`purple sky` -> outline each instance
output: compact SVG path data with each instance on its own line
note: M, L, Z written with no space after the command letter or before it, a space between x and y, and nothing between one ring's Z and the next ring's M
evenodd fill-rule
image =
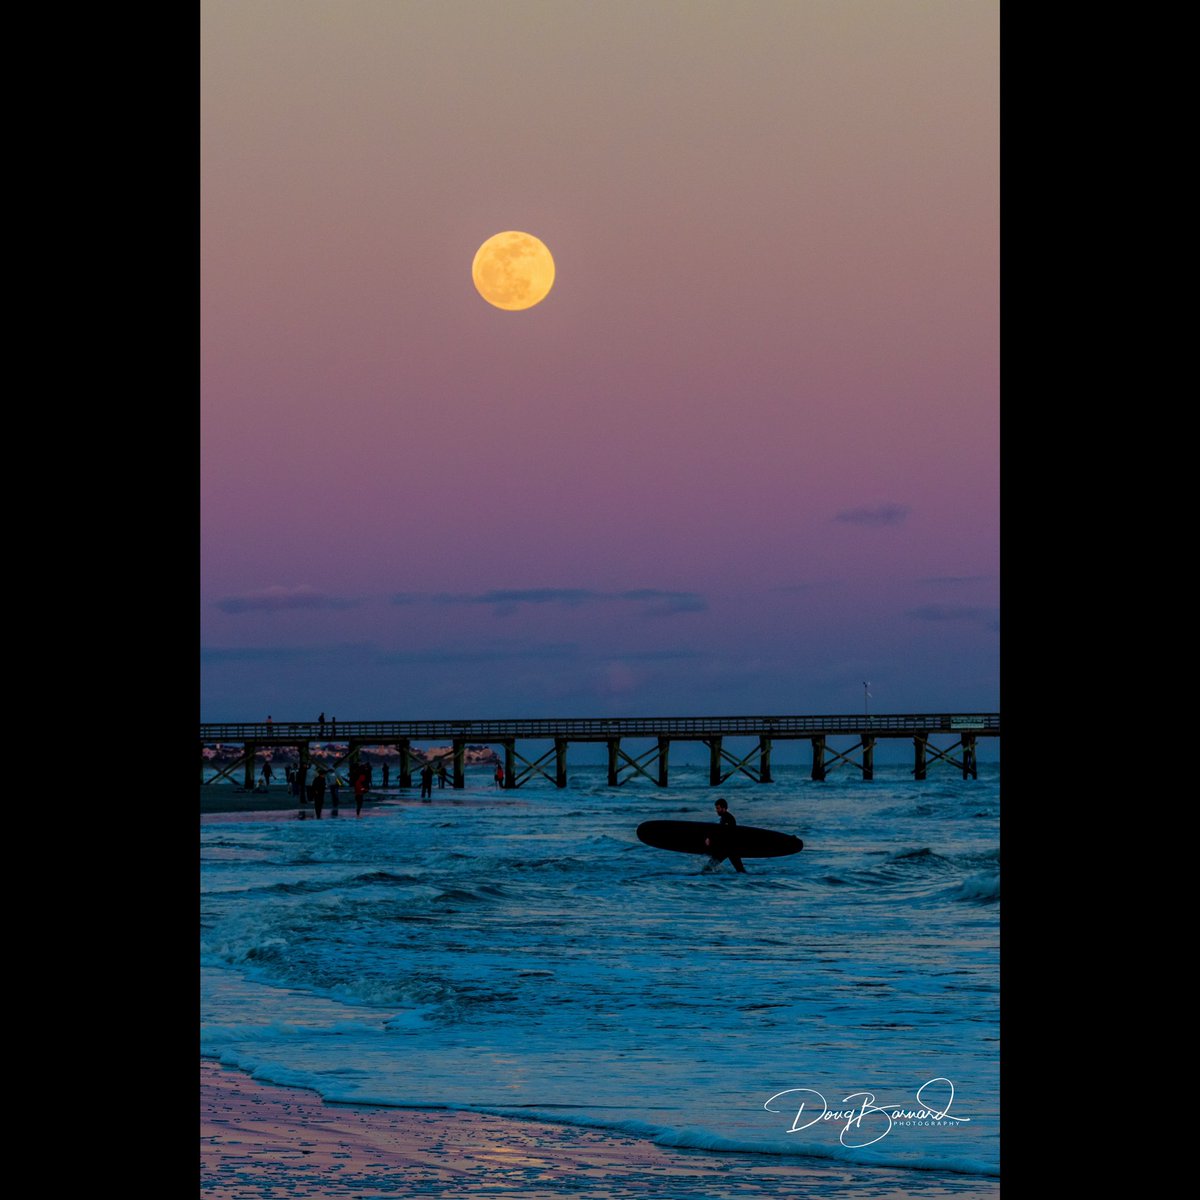
M781 3L341 0L202 0L202 718L209 719L399 718L859 712L870 679L873 711L999 709L998 4L981 0L787 0ZM555 255L557 278L548 299L527 312L501 312L476 294L469 268L480 242L506 228L537 235Z

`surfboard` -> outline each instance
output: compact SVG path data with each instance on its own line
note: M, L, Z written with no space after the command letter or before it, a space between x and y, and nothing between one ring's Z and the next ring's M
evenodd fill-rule
M647 845L667 850L695 854L735 856L741 858L764 858L785 856L802 851L804 843L799 837L781 832L741 825L730 827L708 822L655 820L641 823L636 830L637 838ZM713 847L704 846L706 837L713 839Z

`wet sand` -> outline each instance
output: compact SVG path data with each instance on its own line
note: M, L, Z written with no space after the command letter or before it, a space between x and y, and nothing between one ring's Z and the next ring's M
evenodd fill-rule
M721 1154L663 1148L633 1136L476 1113L325 1104L315 1092L258 1083L245 1073L202 1060L200 1074L201 1122L201 1193L216 1200L257 1197L443 1197L508 1196L529 1200L594 1195L620 1200L653 1197L716 1200L768 1197L863 1197L892 1200L913 1196L998 1197L998 1180L790 1160L765 1155Z

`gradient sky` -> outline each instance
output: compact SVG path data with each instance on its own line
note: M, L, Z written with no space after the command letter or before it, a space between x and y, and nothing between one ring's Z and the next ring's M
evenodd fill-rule
M321 0L202 0L201 719L307 721L320 710L348 719L862 712L867 679L873 712L999 709L998 3L988 0L603 0ZM531 232L551 248L558 276L548 299L524 313L495 310L474 291L469 268L480 242L506 228Z

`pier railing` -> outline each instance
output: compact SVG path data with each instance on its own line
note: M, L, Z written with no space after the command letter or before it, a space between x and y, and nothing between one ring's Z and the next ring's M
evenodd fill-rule
M670 744L675 741L702 741L710 748L710 784L717 786L736 772L760 782L771 783L771 749L775 741L807 739L812 742L812 779L821 780L838 764L858 767L866 780L873 778L874 748L879 739L912 738L915 778L925 779L928 756L961 769L964 778L977 776L976 740L1000 735L999 713L918 713L871 715L577 718L533 718L414 721L339 721L335 719L301 722L201 723L201 747L241 745L240 757L214 778L227 778L241 766L247 789L254 786L256 755L272 747L298 747L304 779L313 742L347 746L344 758L356 765L363 750L393 746L399 753L399 787L409 787L414 766L425 762L413 742L450 742L453 767L454 788L464 787L465 750L471 745L501 744L505 762L496 777L503 787L517 787L537 773L561 788L567 786L567 748L572 741L607 744L609 784L616 786L638 774L666 788ZM516 751L518 741L553 741L553 748L532 760ZM724 744L726 738L755 737L758 745L738 759ZM620 747L623 740L655 739L652 748L632 755ZM829 741L838 736L858 739L854 746L837 750ZM954 738L951 746L936 746L933 735Z
M925 733L970 731L977 736L1000 736L1000 713L922 713L795 716L571 718L526 718L478 720L271 722L200 723L200 737L203 744L253 741L261 745L285 744L290 740L370 741L463 739L485 743L491 739L566 739L572 741L606 741L613 738L662 737L678 740L702 740L714 737L754 736L781 739L865 733L875 737L910 737Z

